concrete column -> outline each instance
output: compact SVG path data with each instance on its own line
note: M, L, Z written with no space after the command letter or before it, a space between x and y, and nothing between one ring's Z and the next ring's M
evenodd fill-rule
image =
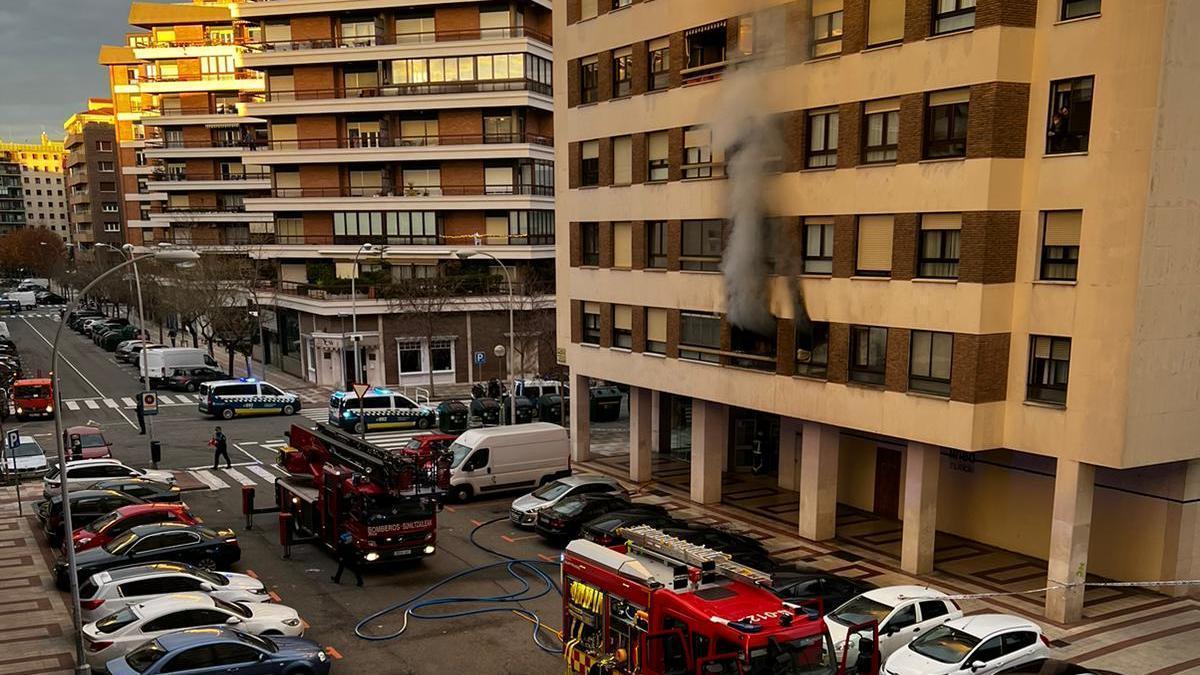
M658 389L651 392L651 448L653 452L657 453L662 451L660 438L661 436L661 404L662 398Z
M1164 536L1164 546L1161 578L1165 580L1179 580L1196 579L1200 574L1200 460L1192 460L1182 465L1184 469L1176 475L1177 482L1171 496L1177 500L1168 505L1167 520ZM1162 587L1162 592L1179 597L1189 595L1195 597L1200 596L1200 589L1190 586Z
M722 404L692 398L692 432L690 494L691 500L703 504L719 503L721 499L722 465L728 450L728 407Z
M803 423L799 479L800 510L799 515L799 533L801 537L816 541L832 539L836 532L836 518L840 430L836 427L815 423Z
M1075 583L1082 583L1086 577L1088 551L1093 508L1095 466L1060 458L1057 462L1048 567L1048 585ZM1084 589L1081 585L1047 591L1045 608L1047 618L1062 623L1078 621L1082 616Z
M630 480L639 483L652 480L652 422L653 418L652 391L641 387L630 387L629 398L629 410Z
M589 386L589 377L572 372L570 379L570 415L571 457L574 462L586 461L591 458L590 443Z
M780 416L780 435L778 443L778 486L782 489L794 491L799 491L800 469L800 438L802 431L802 424L799 419Z
M911 574L928 574L933 571L936 530L936 517L940 460L940 449L936 446L910 442L907 447L904 475L904 493L902 509L903 521L901 569Z

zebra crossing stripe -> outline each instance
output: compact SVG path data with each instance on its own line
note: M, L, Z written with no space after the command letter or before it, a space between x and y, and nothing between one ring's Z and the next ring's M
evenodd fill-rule
M230 487L230 486L208 470L201 470L192 472L195 477L208 486L210 490L216 490Z
M272 473L258 465L251 465L245 468L267 481L268 484L274 484L276 477Z
M115 409L119 408L118 403L114 400L109 398L103 399L106 406L110 408Z
M98 403L93 399L85 399L84 402L86 406L90 409L94 410L98 410L100 407Z
M136 407L136 401L130 397L122 397L121 402L127 407Z
M231 477L239 483L243 485L255 485L255 481L249 478L235 469L231 468L227 468L223 470L227 475Z
M66 401L65 403L69 410L76 411L80 410L80 407L78 403L74 401Z

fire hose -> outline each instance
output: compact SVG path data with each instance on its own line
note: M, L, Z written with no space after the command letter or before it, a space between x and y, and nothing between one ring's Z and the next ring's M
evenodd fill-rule
M399 602L366 616L356 624L354 632L358 638L370 641L385 641L401 637L408 628L410 619L431 620L452 619L494 613L514 613L533 623L532 640L540 650L559 656L563 649L544 643L542 632L548 632L560 639L549 627L545 626L537 612L520 607L521 603L535 600L553 592L561 594L557 582L539 566L547 565L560 566L558 562L517 559L491 549L475 541L475 534L482 527L506 519L502 517L481 523L470 532L470 540L476 547L505 560L472 567L452 575ZM501 567L522 586L518 591L490 596L461 596L427 597L439 589L461 579ZM401 628L389 633L377 634L368 632L368 624L396 611L402 612ZM429 614L422 610L445 606L479 604L485 603L489 606L452 612ZM530 576L541 583L536 586L530 583Z

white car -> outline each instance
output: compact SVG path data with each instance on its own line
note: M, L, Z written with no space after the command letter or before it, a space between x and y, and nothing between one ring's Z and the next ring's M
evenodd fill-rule
M1047 642L1037 624L1022 618L1000 614L984 614L958 618L933 628L894 653L887 661L883 671L884 675L945 675L968 673L975 675L991 675L1006 667L1017 666L1048 657L1050 653Z
M174 486L176 480L173 474L169 471L132 468L115 459L82 459L68 462L66 473L67 486L69 490L85 488L99 481L116 478L140 477ZM51 494L57 494L60 488L60 467L56 465L49 469L43 480L44 497L49 499Z
M295 610L290 607L271 603L230 603L215 597L198 593L183 593L168 595L127 607L84 626L83 631L87 661L94 670L103 668L108 661L122 656L139 646L166 633L184 629L204 627L231 627L253 635L299 636L303 635L303 623Z
M536 521L538 512L554 505L566 497L585 493L624 492L618 481L608 477L596 475L583 475L581 476L571 476L548 482L536 490L513 501L510 511L510 519L514 524L524 527L533 527Z
M15 448L3 447L3 462L5 475L10 476L14 474L24 476L45 474L48 462L43 450L36 440L27 436L19 436L19 445Z
M880 663L886 662L887 658L921 634L948 621L963 616L962 611L954 601L947 599L945 593L926 587L911 585L876 588L856 596L825 616L825 622L837 652L841 653L852 626L876 622L878 626ZM847 662L854 662L858 654L858 639L851 638L849 646ZM859 636L871 638L868 629Z
M128 606L142 603L166 594L192 592L203 593L228 602L258 603L269 601L269 596L262 582L248 575L223 572L210 572L184 563L163 562L120 567L94 574L80 586L83 622L96 621Z

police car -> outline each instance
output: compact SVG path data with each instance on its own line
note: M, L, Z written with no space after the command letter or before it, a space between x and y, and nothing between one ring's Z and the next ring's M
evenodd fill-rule
M202 383L199 390L201 397L198 410L204 414L230 419L239 415L253 415L274 414L291 415L301 409L301 403L297 394L285 392L268 383L260 382L253 378L242 378L233 380L221 380Z
M368 430L398 428L408 428L429 429L436 424L436 410L430 407L421 405L404 395L379 387L366 391L361 404L355 392L337 391L332 394L329 404L329 423L359 433ZM360 419L360 409L366 420L365 430Z

